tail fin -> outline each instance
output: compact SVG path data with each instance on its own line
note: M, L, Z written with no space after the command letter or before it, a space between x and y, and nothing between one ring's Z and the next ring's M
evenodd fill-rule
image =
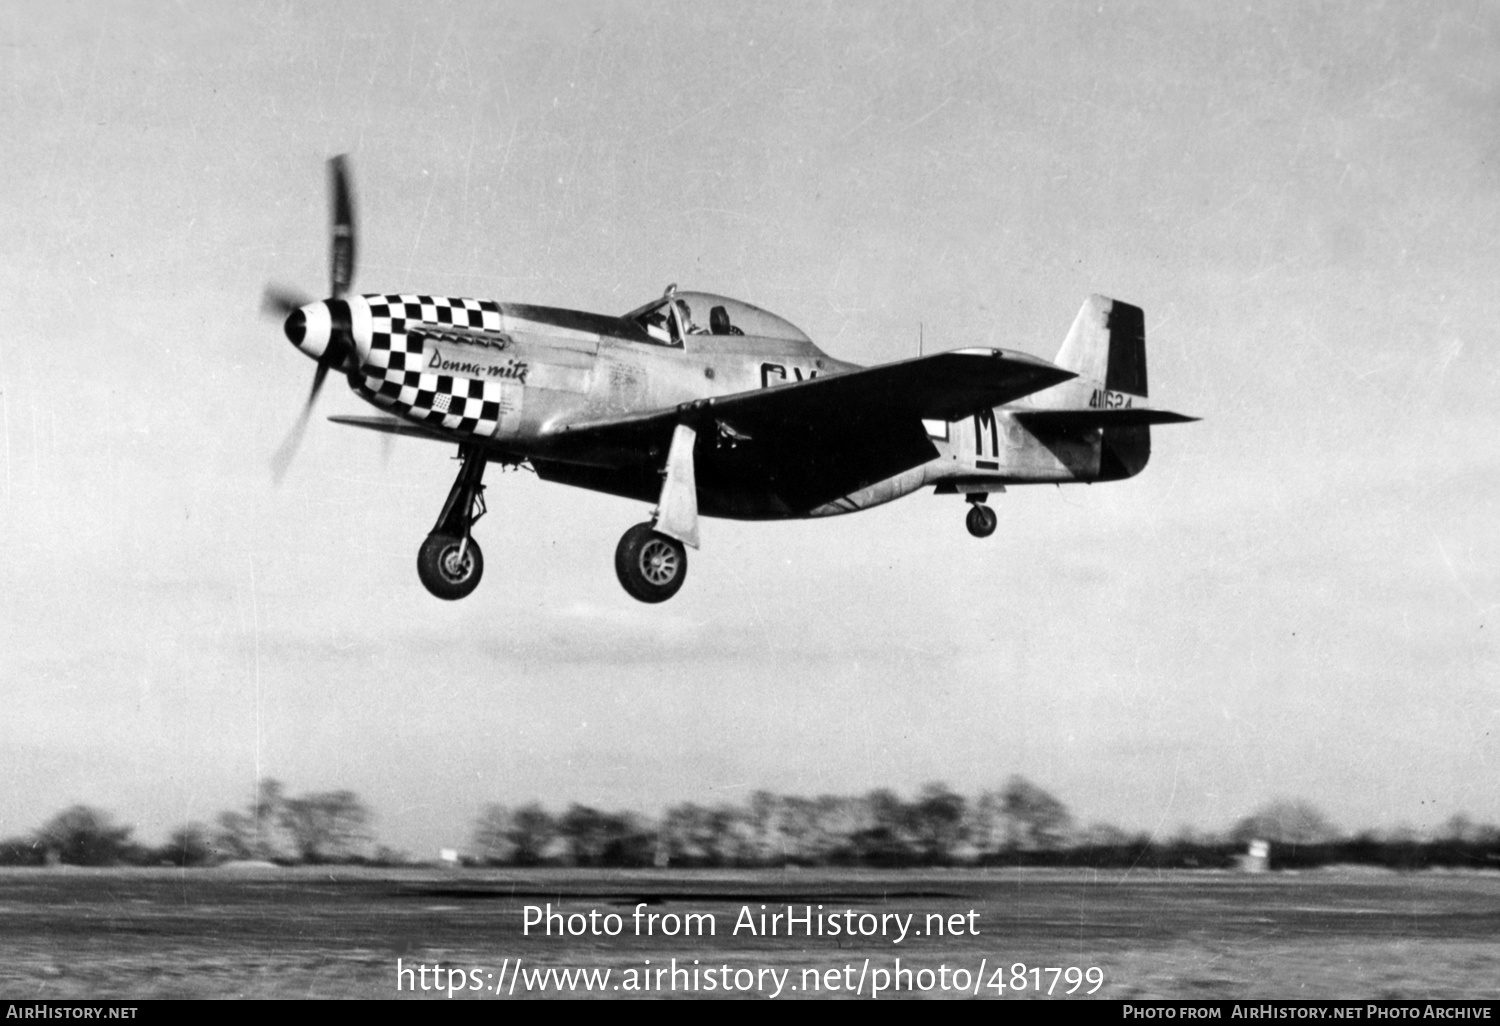
M1143 397L1148 396L1143 312L1139 307L1094 294L1085 301L1055 361L1058 366L1099 383L1108 391Z
M1142 308L1094 294L1085 301L1057 357L1057 365L1103 385L1106 397L1122 394L1144 398L1148 395L1143 313ZM1150 427L1143 424L1136 426L1106 426L1101 430L1099 481L1129 478L1140 472L1149 460L1151 450Z

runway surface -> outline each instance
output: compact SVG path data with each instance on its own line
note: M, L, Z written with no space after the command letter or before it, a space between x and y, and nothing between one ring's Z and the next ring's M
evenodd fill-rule
M440 999L555 996L718 996L869 997L886 973L881 999L899 996L1079 999L1088 996L1115 998L1500 998L1500 874L1398 874L1355 869L1249 876L1213 872L1119 873L1001 871L783 872L372 870L331 867L324 869L107 870L59 869L0 871L0 998L173 997L406 997ZM597 975L566 980L535 974L550 968L584 969Z

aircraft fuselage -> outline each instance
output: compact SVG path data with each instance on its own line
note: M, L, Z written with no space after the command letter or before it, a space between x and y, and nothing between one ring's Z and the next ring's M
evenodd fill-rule
M661 486L656 465L620 468L620 454L600 451L592 461L564 442L560 428L859 370L858 365L834 359L805 339L744 335L684 334L679 347L664 346L625 319L568 310L461 298L408 295L348 296L349 327L359 354L358 394L376 407L458 442L478 443L497 461L530 460L542 478L653 502ZM1016 418L1016 412L1100 390L1098 383L1073 380L1020 402L952 422L925 422L935 455L927 462L808 509L794 509L762 489L747 489L732 481L699 481L700 510L704 515L746 519L831 516L873 507L929 486L980 495L1013 484L1100 481L1105 428L1040 438Z

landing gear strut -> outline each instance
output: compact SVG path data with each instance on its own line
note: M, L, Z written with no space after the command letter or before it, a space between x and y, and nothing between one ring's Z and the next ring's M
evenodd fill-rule
M676 539L657 532L654 523L646 522L634 526L623 535L617 547L615 562L618 579L627 592L637 600L648 603L663 602L675 595L685 582L687 559L685 546Z
M483 571L483 554L471 535L472 524L486 513L482 481L487 459L476 446L460 445L459 455L462 464L439 518L419 550L418 559L418 576L430 593L443 600L456 600L467 596L479 585Z
M997 516L992 508L984 504L989 495L983 493L970 495L967 499L972 505L966 518L966 527L970 534L977 538L987 538L995 532L997 525Z

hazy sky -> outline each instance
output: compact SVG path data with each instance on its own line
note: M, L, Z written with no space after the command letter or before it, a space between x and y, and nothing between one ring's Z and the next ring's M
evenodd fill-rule
M371 802L381 839L419 853L462 843L484 802L585 803L653 812L680 800L735 803L759 787L809 795L943 782L971 794L1021 772L1060 796L1080 818L1162 831L1222 828L1275 795L1307 797L1345 828L1436 825L1457 812L1500 821L1500 509L1500 289L1500 9L1491 4L977 4L231 5L7 3L0 13L0 613L0 837L24 833L76 800L109 808L149 839L244 802L261 774L299 791L352 787ZM371 411L343 388L329 387L287 480L273 487L268 460L300 409L314 368L257 309L267 281L322 295L328 283L324 159L350 153L360 213L359 290L458 294L623 313L675 281L770 307L840 358L873 364L939 348L995 344L1052 358L1085 295L1101 291L1146 309L1152 398L1205 421L1156 431L1153 462L1138 479L1094 487L1018 488L994 499L1001 530L985 543L964 532L962 500L922 494L871 512L814 523L707 522L683 592L660 608L636 604L614 579L613 546L647 506L489 470L485 583L465 602L440 603L417 582L414 558L457 470L447 446L341 429L320 415Z

